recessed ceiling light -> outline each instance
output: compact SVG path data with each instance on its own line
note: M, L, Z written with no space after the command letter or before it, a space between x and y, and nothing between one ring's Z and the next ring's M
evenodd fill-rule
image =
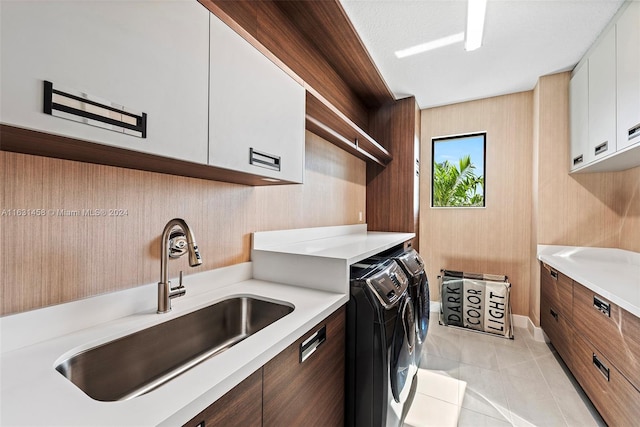
M486 4L487 0L468 0L467 21L465 48L468 51L472 51L478 49L482 44L483 33L486 11Z
M396 51L395 54L398 58L402 58L410 56L432 50L453 44L463 41L465 36L463 32L455 34L445 37L425 43L407 48L402 50Z

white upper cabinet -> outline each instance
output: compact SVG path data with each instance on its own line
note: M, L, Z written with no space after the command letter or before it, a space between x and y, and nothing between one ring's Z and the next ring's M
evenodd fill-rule
M207 164L207 144L209 12L196 1L2 1L0 17L1 41L0 121L6 124L149 153ZM86 117L84 124L43 113L45 80L51 82L54 90L62 90L52 102L119 121L135 121L125 113L146 114L146 133L144 138L85 124L98 122Z
M578 69L574 74L570 81L570 104L571 126L571 146L570 169L574 170L587 164L593 160L593 155L589 147L588 128L589 130L589 77L588 62Z
M588 59L589 79L588 83L589 133L589 146L590 154L596 160L609 156L616 151L616 36L615 31L609 31Z
M209 119L209 164L215 166L261 176L268 180L278 180L301 183L304 174L305 106L305 89L229 27L215 16L210 16L210 96Z
M570 172L594 172L617 171L640 166L640 2L632 1L624 4L612 23L574 72L570 84L571 149ZM589 143L584 143L585 137Z
M619 150L640 142L640 1L631 3L619 20L616 27L617 35L617 144Z

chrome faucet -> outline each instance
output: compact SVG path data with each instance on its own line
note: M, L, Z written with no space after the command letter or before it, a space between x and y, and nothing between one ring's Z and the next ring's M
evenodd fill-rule
M181 229L187 242L187 251L189 255L189 264L192 268L203 263L195 239L191 230L185 221L179 218L174 218L167 223L163 231L161 239L161 280L158 284L158 306L157 313L168 313L171 309L171 299L185 295L186 291L182 283L182 271L180 275L179 287L171 288L171 283L168 279L167 263L171 252L171 257L178 257L185 253L172 250L170 251L169 245L170 237L176 234L171 231L177 227Z

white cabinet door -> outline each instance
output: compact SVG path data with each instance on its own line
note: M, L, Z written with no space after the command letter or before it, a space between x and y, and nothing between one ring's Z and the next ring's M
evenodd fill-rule
M210 35L210 98L209 121L209 165L245 172L271 179L299 182L303 182L304 166L305 89L215 16L211 15Z
M593 52L588 61L589 77L589 148L596 161L616 152L616 37L615 30L611 29L604 37Z
M617 23L617 135L617 146L618 150L640 142L640 1L631 3Z
M589 163L593 160L593 156L589 146L588 132L589 128L589 83L588 60L581 68L576 71L570 81L570 119L571 139L570 162L570 170L575 170Z
M202 163L207 163L208 57L208 11L195 1L52 1L0 1L1 44L0 121L7 124L150 153ZM43 114L43 81L51 81L54 86L84 93L147 114L147 130L145 139Z

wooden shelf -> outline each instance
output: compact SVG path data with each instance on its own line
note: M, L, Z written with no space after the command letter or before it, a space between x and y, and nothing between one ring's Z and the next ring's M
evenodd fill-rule
M291 184L291 182L266 180L259 176L187 161L164 157L86 141L5 125L0 125L0 150L14 152L117 167L174 175L253 186Z
M368 162L374 162L385 167L392 159L391 154L376 141L319 94L308 87L306 94L306 129L323 138L346 151Z

